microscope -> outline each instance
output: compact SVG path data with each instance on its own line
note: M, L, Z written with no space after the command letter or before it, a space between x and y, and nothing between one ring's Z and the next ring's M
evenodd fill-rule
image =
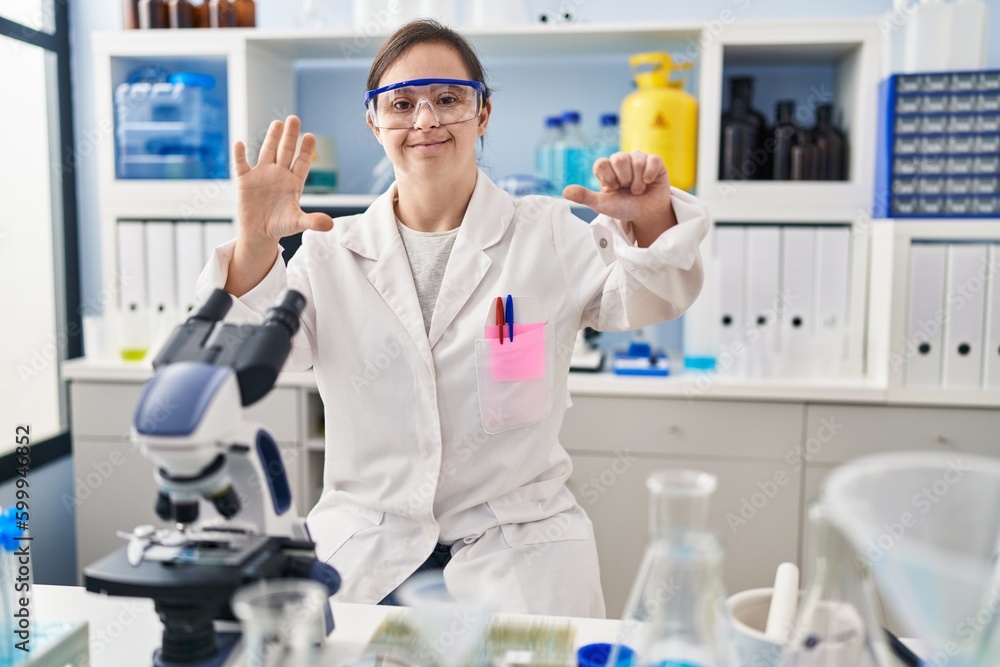
M161 647L153 655L154 667L192 666L213 667L227 665L240 634L216 632L216 622L235 621L229 602L237 588L259 580L285 578L313 579L324 585L330 596L340 588L340 577L332 567L318 560L304 520L293 509L290 487L277 443L264 427L243 421L243 409L264 397L272 388L289 353L306 300L300 293L289 290L259 325L221 323L232 304L231 296L217 289L190 318L174 330L153 362L155 373L143 389L134 417L130 435L143 453L155 463L156 515L176 528L136 527L132 533L118 533L130 541L126 546L84 569L85 587L91 592L152 599L164 627ZM329 605L325 608L326 634L334 627ZM203 512L217 516L198 521Z

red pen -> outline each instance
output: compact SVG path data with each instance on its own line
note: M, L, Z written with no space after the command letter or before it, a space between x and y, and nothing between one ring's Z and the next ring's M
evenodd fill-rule
M498 335L500 344L503 345L504 307L502 297L497 297L495 301L495 320L498 327Z

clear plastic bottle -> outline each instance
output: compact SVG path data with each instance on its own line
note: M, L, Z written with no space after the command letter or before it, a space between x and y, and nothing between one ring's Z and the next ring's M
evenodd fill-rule
M563 125L563 133L559 140L554 144L554 184L558 193L562 192L563 188L571 184L585 185L589 184L589 164L587 156L587 140L580 127L581 117L580 113L576 111L567 111L562 115Z
M650 531L649 542L636 580L625 608L619 641L607 664L616 665L620 646L628 646L636 652L635 667L735 667L736 659L730 636L730 624L724 606L725 594L722 578L723 551L718 537L706 529L709 502L718 482L712 474L688 470L667 470L652 474L646 483L650 493Z
M588 175L590 188L597 190L601 186L593 172L593 165L599 158L608 158L620 149L620 141L619 118L616 113L601 114L599 125L599 132L592 145L592 152L590 158L590 167Z
M556 194L556 175L554 167L554 151L555 145L562 135L563 122L561 117L556 116L546 118L544 131L535 151L535 176L548 183L547 194Z

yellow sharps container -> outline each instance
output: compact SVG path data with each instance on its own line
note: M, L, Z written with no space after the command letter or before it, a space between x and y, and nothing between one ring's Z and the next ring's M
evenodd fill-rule
M672 73L690 71L691 62L675 64L669 54L658 52L635 54L630 59L637 90L628 95L621 104L621 118L620 139L621 150L627 152L637 150L661 156L666 166L672 186L689 191L696 181L698 103L693 96L683 90L684 79L672 80Z

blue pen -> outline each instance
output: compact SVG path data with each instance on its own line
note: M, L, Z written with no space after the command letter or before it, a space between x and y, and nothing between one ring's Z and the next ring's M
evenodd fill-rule
M509 340L512 342L514 338L514 313L512 296L508 293L506 300L505 318L506 322L509 326Z

